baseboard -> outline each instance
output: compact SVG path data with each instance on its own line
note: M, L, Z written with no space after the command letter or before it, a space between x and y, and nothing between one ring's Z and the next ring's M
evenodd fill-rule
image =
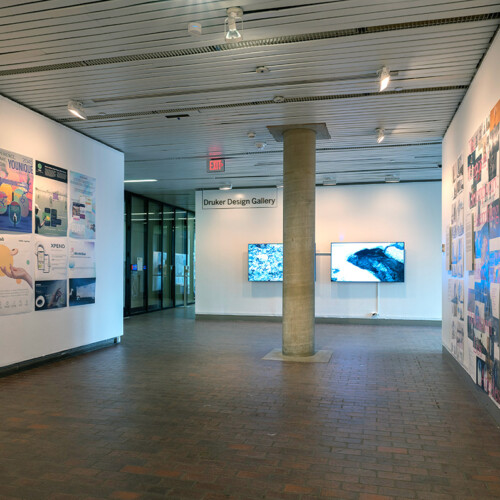
M388 325L413 326L426 326L441 327L441 320L424 320L410 319L388 318L353 318L331 317L316 317L315 322L318 324L343 324L358 325L362 324L383 326ZM196 314L194 319L199 320L232 321L243 321L276 322L281 322L283 317L279 316L236 315Z
M107 347L120 343L121 336L74 348L61 351L43 356L5 366L0 368L0 377L6 376L42 365L90 352Z
M477 401L480 407L486 410L493 419L497 427L500 427L500 410L487 394L477 385L467 372L456 359L447 349L445 346L442 346L442 356L465 385L473 394Z

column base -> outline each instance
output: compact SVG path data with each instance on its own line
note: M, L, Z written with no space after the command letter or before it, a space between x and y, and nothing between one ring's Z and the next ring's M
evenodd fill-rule
M263 357L264 360L269 360L287 362L315 363L328 363L330 360L332 355L332 351L326 350L321 350L317 351L314 355L308 356L299 356L283 355L281 348L276 348Z

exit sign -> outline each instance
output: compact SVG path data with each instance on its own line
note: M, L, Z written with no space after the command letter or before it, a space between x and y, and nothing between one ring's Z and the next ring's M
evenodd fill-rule
M225 172L225 160L223 159L209 159L207 165L207 172Z

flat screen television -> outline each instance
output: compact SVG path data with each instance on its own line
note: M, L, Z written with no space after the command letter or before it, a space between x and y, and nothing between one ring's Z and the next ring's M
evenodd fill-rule
M331 244L331 281L342 282L404 282L405 258L405 249L404 242L384 242L362 243L340 242Z
M248 244L248 280L252 282L262 282L283 281L283 243L261 243L259 244Z

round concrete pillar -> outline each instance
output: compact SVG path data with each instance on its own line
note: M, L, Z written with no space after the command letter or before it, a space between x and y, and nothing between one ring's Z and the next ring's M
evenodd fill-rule
M314 271L315 267L315 178L316 132L310 129L295 128L283 131L284 153L283 229L284 257L283 290L283 334L282 350L284 356L310 356L314 355L315 291Z

